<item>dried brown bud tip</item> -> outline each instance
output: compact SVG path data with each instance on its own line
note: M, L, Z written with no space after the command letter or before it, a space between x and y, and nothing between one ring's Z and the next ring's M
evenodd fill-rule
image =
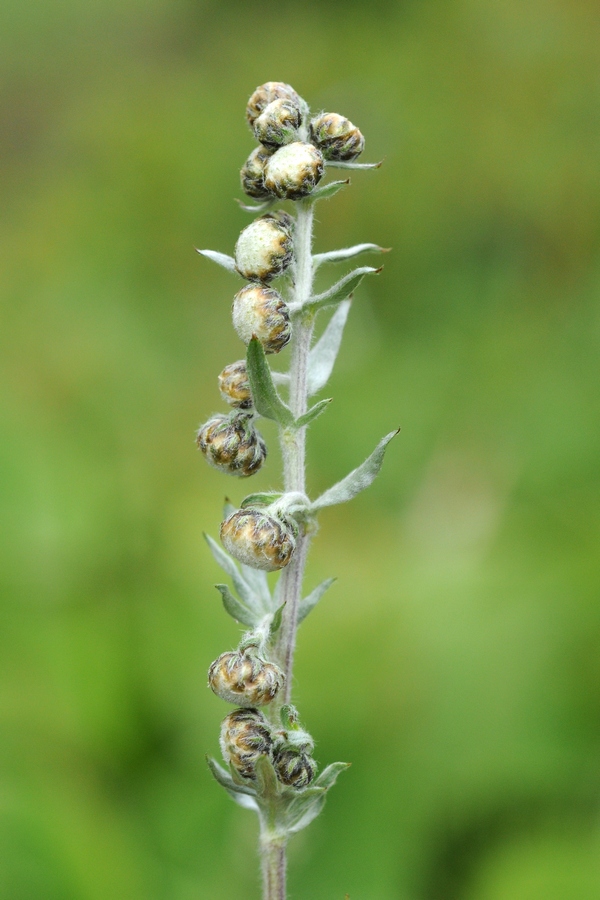
M264 146L254 149L246 161L240 172L241 187L246 194L254 199L263 200L272 197L270 193L266 188L264 184L264 175L266 163L274 151Z
M221 541L228 552L241 562L254 568L270 571L276 571L288 565L295 549L295 535L283 522L256 509L235 510L221 525L220 532Z
M264 145L276 148L282 145L287 144L297 139L298 132L301 122L301 112L298 106L290 100L280 98L268 104L254 122L254 133L257 140Z
M278 778L284 784L299 789L307 787L314 779L317 769L316 761L305 752L292 748L286 748L273 751L273 763Z
M302 103L301 99L294 89L290 85L280 82L268 82L256 88L248 102L246 113L247 120L251 128L252 128L256 119L266 107L275 100L280 99L284 99L292 101L296 106L300 107Z
M265 187L276 196L282 199L297 200L311 193L322 177L324 170L323 158L321 152L311 144L300 141L296 141L282 147L267 161L264 179Z
M284 673L275 665L264 660L251 651L243 653L236 651L221 654L212 664L208 673L210 689L222 699L242 707L257 707L265 705L272 701L285 681Z
M252 424L251 418L246 414L241 413L236 415L215 415L198 430L197 437L197 445L205 457L208 463L226 473L240 477L248 477L259 470L267 456L267 448L259 433Z
M289 342L291 335L291 327L288 308L286 303L277 291L262 285L246 285L234 298L232 310L233 325L239 337L248 345L253 335L259 339L266 353L277 353Z
M235 259L238 272L245 278L251 281L268 282L285 271L292 261L293 244L290 230L286 222L284 225L278 216L268 214L258 218L243 230L238 239L235 250Z
M238 709L226 716L221 725L220 742L221 751L226 762L231 764L236 771L245 778L253 779L255 775L255 765L259 757L265 755L270 755L272 744L271 730L263 715L257 709Z
M347 118L335 113L324 113L310 120L310 135L313 142L320 150L325 160L338 161L351 161L357 158L363 150L365 145L364 137L358 128L351 123Z
M219 388L221 396L227 403L234 407L241 409L249 409L252 405L252 400L249 379L245 360L239 360L225 367L218 376Z

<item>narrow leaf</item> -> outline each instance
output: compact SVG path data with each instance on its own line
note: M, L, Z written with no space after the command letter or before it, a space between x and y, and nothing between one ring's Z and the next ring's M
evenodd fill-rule
M363 163L339 161L328 161L326 161L326 167L345 169L356 169L360 170L375 169L380 168L384 160L374 163Z
M303 307L307 310L316 311L329 305L337 303L348 298L360 283L365 275L372 274L378 274L382 267L378 268L368 267L360 267L342 278L327 291L310 299Z
M316 510L348 501L370 485L374 480L381 468L387 445L400 429L390 433L382 439L373 452L364 462L347 476L319 497L312 505L312 509Z
M316 419L328 406L332 402L330 398L320 401L304 414L295 420L295 426L298 428L306 426Z
M322 787L327 790L334 785L340 773L349 767L351 763L339 762L335 762L326 767L319 775L315 782L315 787Z
M240 598L248 607L255 609L260 608L254 591L250 587L245 578L241 575L235 562L208 534L204 534L205 538L214 557L219 566L229 575Z
M253 213L258 212L262 212L268 209L276 202L275 198L271 199L267 199L265 202L258 204L247 204L237 198L234 199L238 204L241 209L248 212Z
M270 635L272 636L276 634L279 630L281 626L283 613L285 605L285 603L278 608L274 614L270 627Z
M268 506L283 495L277 492L259 492L247 496L241 503L241 508Z
M207 755L206 758L208 766L214 778L238 804L246 808L257 810L258 806L255 799L256 793L253 788L242 785L236 784L229 773L211 757Z
M287 386L290 382L290 377L288 373L282 373L274 371L271 371L272 378L275 385Z
M237 621L251 628L255 627L261 617L234 596L227 585L223 584L216 584L215 586L221 595L225 610Z
M314 608L327 590L336 580L335 578L328 578L320 584L308 595L300 600L298 611L298 625L302 622Z
M350 179L345 179L347 180L334 181L313 190L307 199L312 202L332 197L342 188L350 183Z
M384 248L372 243L362 243L351 247L313 255L313 269L316 270L321 264L330 262L335 263L346 260L367 252L376 252L385 253L389 252L390 248Z
M266 572L263 570L259 570L242 563L240 563L242 576L254 594L256 601L256 606L261 609L263 615L271 612L273 608Z
M223 514L224 518L226 518L234 512L236 511L237 507L236 508L226 496L224 503Z
M293 425L294 418L288 406L281 400L272 379L270 370L263 347L257 338L253 337L249 343L247 351L247 368L254 405L257 411L266 418L272 419L284 427Z
M201 255L209 259L228 270L237 274L237 271L234 259L228 255L215 251L205 249L203 250L196 248L197 252Z
M326 798L326 789L313 787L307 789L297 796L290 804L286 813L286 825L289 832L295 833L306 827L318 816L322 809Z
M260 755L255 764L255 769L257 788L257 794L264 798L274 798L279 792L279 784L274 767L270 760L267 756Z
M327 382L333 369L341 343L343 332L351 304L351 300L343 300L338 306L320 338L310 352L308 362L308 383L307 387L309 396L313 395L323 388Z

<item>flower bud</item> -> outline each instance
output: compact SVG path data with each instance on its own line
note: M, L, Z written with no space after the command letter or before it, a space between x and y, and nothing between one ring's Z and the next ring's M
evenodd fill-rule
M252 405L252 398L246 364L245 360L239 360L225 367L218 376L219 388L222 397L229 405L244 410L249 409Z
M222 699L242 707L256 707L266 705L272 701L284 683L285 677L283 672L275 665L260 658L250 650L243 653L238 651L222 653L212 664L208 674L210 688Z
M289 747L275 749L273 753L273 764L278 778L284 784L299 789L307 787L314 779L317 769L317 765L314 759L304 751Z
M302 103L301 99L294 89L289 85L281 82L267 82L256 89L251 96L248 102L246 113L247 120L251 128L252 128L256 119L269 104L277 99L284 99L292 101L296 106L300 107Z
M234 298L232 310L233 325L240 339L248 344L254 334L259 339L266 353L277 353L289 342L291 335L291 326L287 304L277 291L262 285L250 284L239 291Z
M295 536L290 528L280 520L257 509L240 509L231 514L221 525L220 532L221 541L228 552L241 562L251 567L268 571L276 571L288 565L295 548Z
M221 724L220 745L224 760L232 765L239 774L246 778L253 779L255 775L255 764L260 756L269 756L272 748L272 740L270 728L264 716L257 709L238 709L227 715Z
M320 150L325 160L340 161L351 161L357 158L364 149L365 141L363 136L359 129L346 118L336 113L323 113L310 121L310 135L313 142Z
M278 147L296 140L301 122L301 112L298 106L291 100L280 98L268 104L256 119L253 126L256 139L261 143L269 147Z
M259 470L267 456L267 448L260 435L253 426L251 417L246 414L229 415L216 414L200 428L197 434L197 445L210 465L228 474L244 477L248 477Z
M310 194L322 177L324 169L323 158L320 151L311 144L300 141L296 141L282 147L274 153L266 163L264 181L266 189L281 199L299 199Z
M276 217L268 214L258 218L243 230L238 239L235 250L235 259L238 272L245 278L251 281L268 282L285 271L292 261L292 239L290 229Z
M256 147L252 152L246 161L240 172L241 185L244 192L249 196L255 199L262 200L272 197L269 191L265 188L264 181L264 173L266 164L269 158L272 154L273 150L264 146Z

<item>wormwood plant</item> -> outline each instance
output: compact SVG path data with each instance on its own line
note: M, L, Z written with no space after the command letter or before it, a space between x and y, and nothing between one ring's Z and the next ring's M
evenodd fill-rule
M349 120L333 112L311 116L305 101L287 84L271 81L258 87L249 100L245 116L259 143L240 171L243 191L260 203L241 208L260 215L239 234L234 257L206 249L198 252L249 282L234 296L232 313L235 331L247 347L246 359L227 365L219 377L220 393L232 411L212 416L198 431L197 444L209 464L232 476L249 477L261 468L268 452L256 425L261 416L277 422L283 460L283 490L248 495L237 509L228 504L220 530L222 547L207 535L208 546L233 585L217 584L226 612L247 628L236 650L223 653L209 666L209 686L221 699L237 707L222 720L220 744L225 766L208 757L211 773L237 803L258 813L265 900L286 900L286 845L291 835L307 826L321 812L327 793L347 763L333 762L320 771L313 757L314 742L291 702L292 672L297 629L335 579L328 579L304 596L302 586L307 552L321 509L349 500L373 482L382 464L385 450L395 431L383 438L365 462L315 500L308 499L305 480L305 447L307 427L328 407L328 398L309 407L308 400L325 386L336 360L353 292L365 276L381 271L368 265L352 270L323 293L313 293L313 277L319 266L348 260L364 253L381 253L383 249L372 243L312 254L312 233L315 202L332 196L350 182L346 180L319 185L327 168L368 169L380 165L355 162L364 147L363 135ZM289 345L289 371L273 372L266 356L278 354ZM318 313L333 311L319 341L312 345L313 329ZM278 200L294 200L295 216L274 207ZM271 591L266 572L282 573ZM269 285L279 277L278 290Z

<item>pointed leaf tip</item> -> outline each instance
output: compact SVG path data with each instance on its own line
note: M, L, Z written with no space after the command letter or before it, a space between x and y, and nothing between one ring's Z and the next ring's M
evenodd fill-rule
M312 510L316 511L328 506L336 505L350 500L372 483L380 471L387 446L392 439L398 434L399 429L391 432L381 440L371 455L359 466L343 479L315 500L312 505Z

